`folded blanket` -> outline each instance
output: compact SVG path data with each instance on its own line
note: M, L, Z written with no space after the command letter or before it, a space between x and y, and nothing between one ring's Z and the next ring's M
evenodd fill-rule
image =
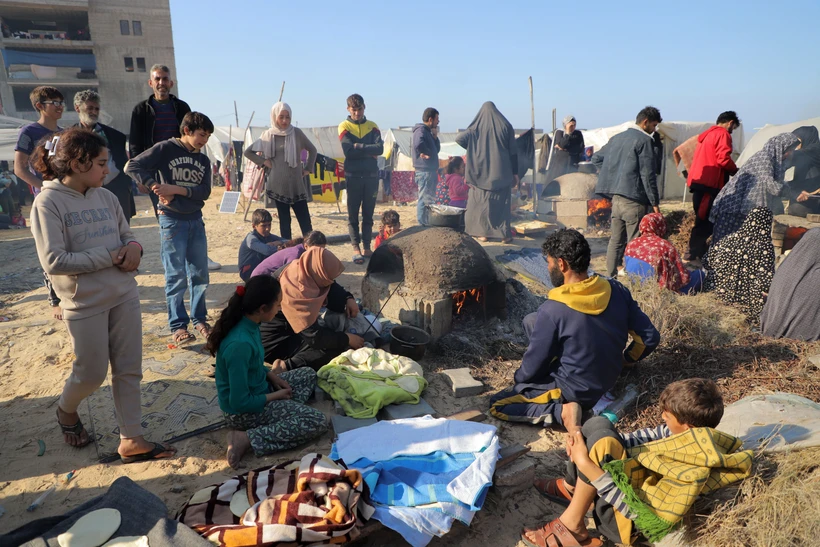
M358 536L357 511L366 519L372 515L373 508L360 499L364 482L359 471L351 470L325 456L313 453L302 458L271 467L252 471L221 484L208 487L194 494L178 515L178 520L189 526L213 543L220 546L337 544L351 541Z
M318 371L318 385L340 404L348 416L361 419L375 417L379 410L386 405L402 403L418 403L422 392L427 386L421 366L409 358L390 354L382 350L367 348L345 351Z
M673 150L673 158L678 169L680 170L680 163L683 162L683 170L687 171L690 169L698 143L699 134L689 138Z
M603 468L610 473L618 489L624 493L626 504L639 516L632 522L652 542L659 541L678 523L693 504L698 495L704 494L748 477L751 471L753 454L751 450L739 451L742 443L739 439L710 428L694 428L683 433L628 449L628 459L605 463Z

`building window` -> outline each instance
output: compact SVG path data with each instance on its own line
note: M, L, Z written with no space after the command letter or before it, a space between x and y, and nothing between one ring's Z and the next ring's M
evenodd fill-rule
M137 64L137 68L138 72L146 72L146 69L145 58L142 58L138 57L137 59L136 57Z
M133 31L133 35L136 36L142 36L142 34L141 21L132 21Z
M121 35L130 35L130 30L129 21L127 20L120 20L120 27Z
M131 57L126 57L124 58L125 70L127 72L134 72L134 67L133 58Z

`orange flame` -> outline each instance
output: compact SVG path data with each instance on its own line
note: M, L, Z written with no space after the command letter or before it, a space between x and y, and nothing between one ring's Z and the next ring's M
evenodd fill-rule
M588 200L588 216L592 216L598 211L604 209L611 209L613 203L608 199L603 198L599 199Z
M482 301L483 291L479 288L462 291L453 294L452 297L456 310L456 315L461 314L462 310L467 303L472 301L479 303Z

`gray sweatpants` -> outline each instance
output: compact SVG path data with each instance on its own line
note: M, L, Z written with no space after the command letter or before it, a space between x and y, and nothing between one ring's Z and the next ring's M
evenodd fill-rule
M626 245L639 235L639 225L642 218L647 214L648 206L615 194L612 198L611 232L611 236L608 246L606 260L607 276L616 277L618 266L622 265Z
M60 409L68 413L76 412L81 402L95 391L105 380L110 362L112 374L112 392L121 438L131 438L142 435L141 419L142 337L141 311L139 298L134 298L109 310L87 318L64 321L71 337L76 358L70 375L65 384L59 403Z

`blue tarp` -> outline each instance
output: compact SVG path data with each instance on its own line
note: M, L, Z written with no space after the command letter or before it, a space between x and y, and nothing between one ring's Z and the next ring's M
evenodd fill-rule
M88 70L96 70L96 61L94 55L90 53L61 53L20 51L14 50L6 49L2 51L6 69L13 64L32 64L55 67L75 67Z

